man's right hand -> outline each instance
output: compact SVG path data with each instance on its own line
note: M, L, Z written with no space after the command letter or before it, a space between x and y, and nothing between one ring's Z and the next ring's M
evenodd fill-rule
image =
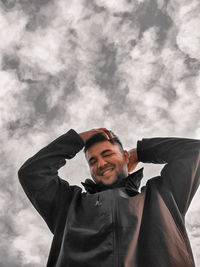
M97 129L91 129L91 130L80 133L79 134L82 139L83 139L84 143L90 138L94 135L98 133L102 133L106 138L108 140L112 139L113 137L112 133L107 129L105 128L99 128Z

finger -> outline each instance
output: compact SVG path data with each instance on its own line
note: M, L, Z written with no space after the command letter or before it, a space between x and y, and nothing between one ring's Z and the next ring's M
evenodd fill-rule
M110 132L107 128L100 128L96 129L97 132L101 132L105 137L107 140L113 139L114 137L112 133L111 134L111 130Z
M109 130L108 132L107 128L100 128L96 130L105 136L104 137L108 140L110 139Z
M106 129L105 132L107 135L109 139L113 139L114 136L113 135L110 131Z
M105 131L108 129L106 128L98 128L97 131L102 131L100 132Z
M113 138L113 134L106 128L101 128L103 131L104 136L109 140Z

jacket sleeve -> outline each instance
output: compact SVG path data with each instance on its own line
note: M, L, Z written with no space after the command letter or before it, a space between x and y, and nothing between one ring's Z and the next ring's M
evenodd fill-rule
M142 162L147 163L166 164L161 172L161 179L159 180L162 185L168 188L171 192L182 215L186 215L185 214L197 189L199 185L200 181L200 140L193 139L179 138L153 138L149 139L143 139L137 143L138 160Z
M66 159L70 159L74 157L83 147L84 143L80 136L72 129L65 134L61 136L48 145L42 149L36 154L25 162L20 169L18 173L19 179L22 186L25 192L32 203L46 222L52 232L54 232L55 224L61 210L65 207L65 211L69 206L74 194L77 190L81 191L81 188L77 186L70 186L69 183L62 179L58 175L58 169L65 165Z

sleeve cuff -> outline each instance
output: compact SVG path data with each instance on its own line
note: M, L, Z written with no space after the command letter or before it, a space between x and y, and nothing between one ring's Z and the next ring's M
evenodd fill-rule
M149 150L148 144L148 140L150 139L142 139L137 142L137 148L138 160L139 162L148 163L153 163L152 159L153 153L153 152L150 148Z
M142 152L141 143L143 143L139 140L138 142L137 140L137 150L138 162L142 162Z
M68 132L73 138L77 140L77 143L80 147L81 150L84 146L84 142L82 138L80 136L74 129L70 129Z

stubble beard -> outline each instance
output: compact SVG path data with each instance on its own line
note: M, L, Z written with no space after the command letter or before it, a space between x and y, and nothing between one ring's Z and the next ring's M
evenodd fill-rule
M105 185L111 185L117 183L124 178L128 177L126 176L128 175L126 170L122 169L122 170L117 172L116 174L115 172L114 180L113 178L111 183L105 183L101 180L99 181L93 178L93 179L97 184L99 183L103 183Z

